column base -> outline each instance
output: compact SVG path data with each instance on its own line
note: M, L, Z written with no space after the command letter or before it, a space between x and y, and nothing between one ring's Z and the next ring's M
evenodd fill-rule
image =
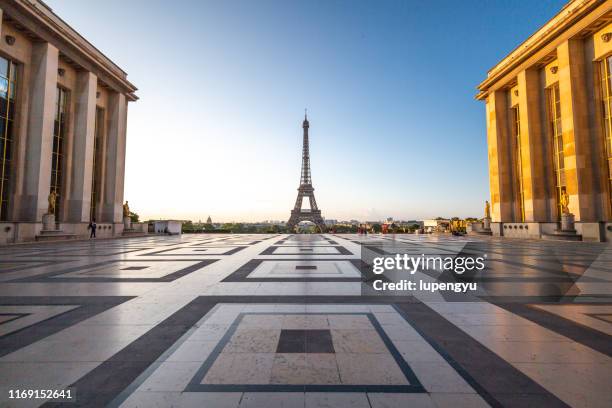
M575 227L575 218L573 214L569 213L567 214L562 214L561 219L561 227L560 231L563 232L574 233L576 232Z
M132 228L131 224L131 218L129 217L125 217L125 216L123 217L124 231L130 231Z
M42 222L43 226L42 227L42 231L50 232L53 231L57 231L57 229L55 219L55 215L53 214L44 214L42 218Z
M543 233L541 238L545 239L575 241L582 241L582 235L578 234L575 228L575 218L573 214L569 213L565 214L564 212L561 216L560 228L554 231L552 234L548 233Z

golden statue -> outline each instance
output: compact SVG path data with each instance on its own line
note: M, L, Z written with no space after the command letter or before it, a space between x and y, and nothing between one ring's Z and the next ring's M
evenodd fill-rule
M123 216L125 217L129 217L130 215L130 211L127 199L124 205L123 203Z
M569 214L569 207L568 209L569 201L569 196L565 190L562 190L560 198L561 209L563 214Z
M485 201L485 218L491 218L490 209L490 205L488 201L489 200Z
M55 190L52 190L48 197L48 214L54 214L55 212L57 196Z

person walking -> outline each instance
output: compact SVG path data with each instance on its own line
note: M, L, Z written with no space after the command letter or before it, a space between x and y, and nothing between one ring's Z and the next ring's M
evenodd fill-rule
M88 226L88 227L90 230L90 239L92 238L96 238L96 233L97 225L94 217L90 222Z

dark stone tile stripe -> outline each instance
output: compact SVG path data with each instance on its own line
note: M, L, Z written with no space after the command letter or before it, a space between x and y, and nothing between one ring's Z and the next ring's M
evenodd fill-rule
M398 303L395 308L477 392L488 403L494 407L568 407L565 403L517 369L423 303L409 305L404 303Z
M168 252L177 250L182 249L193 249L193 247L187 246L179 247L166 249L137 255L138 256L168 256L166 257L172 256L181 257L186 256L190 256L207 255L204 253L200 254L196 253L188 254L178 254L168 253ZM248 247L246 246L237 246L221 254L215 254L212 256L222 256L231 255L236 253ZM236 245L229 244L227 245L232 247ZM209 248L213 248L212 246Z
M71 385L76 390L77 402L47 402L42 407L63 407L67 408L82 407L104 407L110 402L124 389L128 386L149 366L155 361L200 319L213 308L216 302L202 302L199 297L188 304L143 335Z
M262 255L273 255L277 247L278 249L278 246L274 246L274 245L267 248L259 254Z
M337 242L331 239L324 236L316 235L319 239L296 239L298 240L291 239L293 235L282 239L276 242L274 245L290 244L301 245L299 244L306 245L319 242L325 242L332 244L337 245ZM309 236L314 236L313 234Z
M608 313L587 313L587 315L591 317L599 320L608 324L612 323L612 314Z
M223 254L224 255L231 255L236 253L248 247L244 246L239 246L237 247L232 249Z
M58 271L12 280L8 282L43 282L47 283L70 282L163 282L170 282L194 272L219 260L217 259L195 260L132 260L117 260L107 261L89 265L75 267L60 271ZM58 275L85 270L92 267L107 265L117 262L136 262L140 263L149 262L168 262L170 261L174 262L187 261L197 261L198 263L189 266L173 273L157 278L129 278L89 277L85 275L81 278L75 277L53 277Z
M61 263L65 261L29 261L19 260L15 260L5 261L0 261L0 268L4 265L16 265L12 267L7 269L0 269L0 274L1 273L10 273L23 270L27 270L40 267L49 266Z
M0 306L22 306L79 305L76 309L68 311L7 334L0 337L0 357L6 355L43 339L62 330L129 300L135 298L127 296L83 296L63 297L1 297Z
M0 316L10 316L12 317L0 322L0 325L5 324L24 317L27 316L31 315L31 313L0 313Z
M344 255L352 255L354 254L343 246L335 246L336 250L337 248L339 252Z
M68 258L79 257L101 257L119 255L150 249L150 247L130 248L132 249L121 250L110 252L106 252L96 251L96 248L84 247L79 247L72 249L61 250L53 249L36 255L39 258L57 258L64 257ZM23 254L18 257L30 257L32 254ZM77 251L80 251L84 253L77 254Z
M327 248L331 247L335 248L338 252L337 254L333 254L313 253L312 255L316 256L345 255L353 255L353 253L344 247L340 245L333 245L329 246L320 246ZM275 252L278 247L277 245L272 245L260 253L260 255L274 255L278 256L295 255L304 255L304 253L296 252L298 253L285 253L279 254ZM307 243L306 242L301 245L302 247L306 247ZM300 245L296 245L296 249L300 247ZM314 246L315 248L318 246Z
M216 247L212 245L210 245L216 243L214 242L209 242L204 241L194 244L188 246L191 247L200 247L204 248L211 247ZM244 242L239 244L241 246L251 246L261 242L263 241L256 240L245 243ZM231 245L232 243L231 242L227 243L223 242L221 243L226 245L225 246Z
M497 303L496 305L527 319L541 326L557 333L611 357L612 357L612 337L606 334L594 329L558 315L544 310L535 308L530 305L515 303L506 303L508 304ZM610 303L593 303L598 306L610 305ZM586 303L580 303L580 305L589 305Z

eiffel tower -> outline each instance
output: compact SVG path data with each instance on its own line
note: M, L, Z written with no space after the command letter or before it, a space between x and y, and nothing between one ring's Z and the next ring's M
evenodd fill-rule
M325 226L321 213L317 205L314 194L314 190L312 183L310 167L309 144L309 138L308 134L309 124L306 112L303 124L303 141L302 162L300 184L296 201L294 208L291 213L287 226L292 231L298 223L302 221L309 221L315 224L320 230L320 232L324 232ZM310 205L310 210L302 209L302 203L304 198L308 198Z

